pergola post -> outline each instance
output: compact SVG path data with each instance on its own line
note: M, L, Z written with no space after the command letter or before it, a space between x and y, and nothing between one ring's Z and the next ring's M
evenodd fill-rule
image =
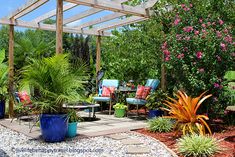
M13 117L14 100L13 96L14 88L14 25L9 25L9 76L8 74L9 80L9 96L10 94L9 101L9 116L12 117Z
M97 75L100 70L100 66L101 54L101 36L99 36L101 35L97 36L96 45L96 79L97 77ZM96 80L96 86L98 90L98 80L97 78Z
M63 0L57 0L57 4L56 17L56 54L59 54L63 52L63 38L62 40L63 32Z

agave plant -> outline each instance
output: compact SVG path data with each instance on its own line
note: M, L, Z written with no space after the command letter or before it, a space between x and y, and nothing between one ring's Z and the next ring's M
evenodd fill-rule
M85 79L86 79L86 75L84 67L80 65L70 64L68 55L64 54L60 54L53 57L46 58L40 59L31 59L31 63L27 66L23 68L22 72L23 78L21 83L22 87L30 85L34 91L34 103L42 113L59 113L63 112L62 107L63 103L67 103L76 102L82 100L84 92L83 84Z
M192 98L185 93L186 92L178 91L178 94L176 94L178 100L168 97L172 102L166 100L164 104L169 108L161 108L164 110L169 112L169 116L165 116L165 118L171 118L176 120L175 128L177 131L182 130L182 131L184 135L188 133L198 133L204 135L205 133L205 129L206 127L209 132L211 135L211 130L206 122L209 118L205 115L197 115L197 111L203 101L212 96L211 94L209 95L204 96L206 92L204 92L199 96L195 98Z

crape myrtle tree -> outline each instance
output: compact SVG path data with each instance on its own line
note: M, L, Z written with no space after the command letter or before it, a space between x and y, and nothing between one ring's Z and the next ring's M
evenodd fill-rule
M203 91L207 90L214 95L208 102L207 107L203 110L212 113L221 113L229 103L224 94L223 82L226 71L235 69L234 60L235 55L234 28L234 20L235 13L233 8L235 7L234 1L227 1L215 0L209 1L199 1L181 1L174 5L172 5L172 11L169 13L165 13L164 16L167 16L166 22L168 26L168 34L167 32L165 40L161 45L161 50L164 56L164 59L167 70L167 77L168 85L167 83L168 90L175 90L182 89L193 96L197 95Z

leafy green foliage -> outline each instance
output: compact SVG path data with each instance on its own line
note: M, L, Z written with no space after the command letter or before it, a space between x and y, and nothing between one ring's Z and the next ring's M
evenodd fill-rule
M62 113L62 107L63 103L77 102L77 101L81 100L84 93L83 83L86 78L86 75L83 67L79 65L73 66L69 63L68 55L61 54L53 57L46 58L40 59L32 59L29 65L23 68L22 72L23 78L21 82L22 86L29 85L34 89L34 94L35 102L34 102L43 113Z
M121 103L117 103L112 107L115 109L125 109L126 111L127 107L125 104Z
M160 117L155 117L155 118L148 120L148 130L150 130L152 132L168 132L172 131L173 127L173 122L169 119L164 118Z
M5 99L7 91L7 82L8 66L6 64L5 62L4 64L5 56L5 50L0 50L0 100Z
M163 37L161 33L161 26L159 26L158 22L153 20L149 20L140 24L134 24L123 28L118 31L114 31L115 36L113 37L103 38L102 47L102 68L106 69L105 78L113 78L125 81L132 80L138 83L149 78L157 78L160 76L160 72L161 54L158 53L159 48L158 46L161 42Z
M16 38L15 47L15 63L16 69L20 69L21 68L25 65L27 64L29 58L32 58L37 59L45 57L50 56L53 54L54 54L55 44L55 39L50 36L44 35L47 33L42 31L37 30L37 31L30 30L26 30L17 40ZM48 35L52 33L47 31Z
M188 135L184 136L177 141L177 144L179 152L185 156L200 157L209 157L211 156L220 150L218 143L218 141L214 138L209 136L205 136L194 134L190 135Z
M158 107L163 107L163 101L166 100L166 99L168 95L167 93L160 89L157 90L149 95L149 97L148 95L146 99L147 101L147 102L145 106L149 109L152 110L160 108Z
M81 115L77 115L79 114L75 111L77 110L71 109L69 109L67 114L68 114L69 123L78 122L84 120L79 116Z

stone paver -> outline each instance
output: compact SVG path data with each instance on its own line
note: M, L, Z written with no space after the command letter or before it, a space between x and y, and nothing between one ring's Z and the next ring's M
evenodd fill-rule
M105 136L111 138L115 140L120 140L128 138L128 136L115 134L110 134L112 135L107 135Z
M150 149L148 147L142 146L143 147L139 146L128 146L127 149L127 154L145 154L150 153Z
M125 139L121 140L122 144L129 145L139 145L144 143L136 139L127 138L129 139Z
M122 118L117 118L113 116L115 115L106 115L101 113L97 113L95 116L101 120L89 122L84 122L78 123L78 131L79 136L90 136L88 137L95 136L100 136L104 135L113 134L124 132L126 132L137 129L144 128L148 125L146 120L134 120L126 117ZM31 133L29 133L29 129L28 122L22 122L19 126L19 123L14 120L13 123L10 123L10 119L3 119L5 120L0 120L0 124L11 129L24 134L32 138L38 138L41 134L40 129L39 127L35 127L33 128ZM80 112L78 113L82 116L87 116L87 112Z

